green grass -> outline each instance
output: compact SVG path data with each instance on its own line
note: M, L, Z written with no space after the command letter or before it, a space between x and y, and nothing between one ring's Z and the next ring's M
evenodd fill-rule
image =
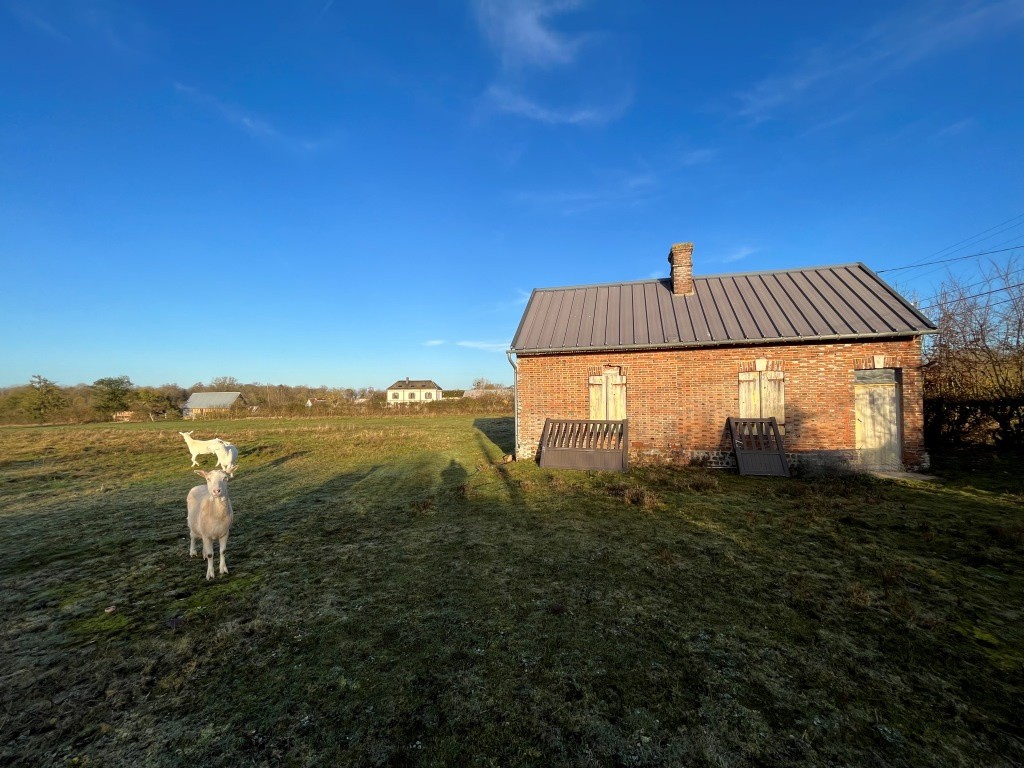
M854 476L792 479L750 478L689 468L639 467L624 475L542 470L531 462L501 464L512 443L511 418L412 415L399 418L203 423L198 435L221 434L240 446L240 469L230 488L236 515L228 556L231 574L207 583L204 563L189 559L184 498L199 480L189 470L189 454L176 429L157 424L0 429L0 763L31 765L808 765L1016 765L1024 763L1024 481L1018 463L957 460L938 467L940 482L894 482Z

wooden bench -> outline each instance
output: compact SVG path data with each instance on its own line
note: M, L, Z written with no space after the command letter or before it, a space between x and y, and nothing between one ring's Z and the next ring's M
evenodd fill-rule
M540 442L540 466L546 468L589 469L619 471L628 470L628 420L569 420L548 418L545 422Z
M727 420L740 475L764 475L789 477L790 473L782 438L775 418L735 418L731 417Z

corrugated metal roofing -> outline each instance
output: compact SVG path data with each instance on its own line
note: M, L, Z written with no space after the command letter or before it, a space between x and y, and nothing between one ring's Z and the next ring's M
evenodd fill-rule
M413 389L417 390L424 389L434 389L438 390L443 389L432 380L411 380L407 379L398 381L386 389L391 390L406 390Z
M670 279L534 290L511 346L517 354L600 349L679 347L892 337L933 333L934 325L864 264L858 264L693 278L695 294L673 296Z
M191 394L187 402L185 403L184 408L195 409L226 409L232 406L241 393L239 392L201 392Z

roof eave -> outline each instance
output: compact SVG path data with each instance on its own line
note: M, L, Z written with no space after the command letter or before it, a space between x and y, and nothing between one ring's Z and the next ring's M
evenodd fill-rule
M935 334L937 329L930 329L899 332L883 332L870 334L814 336L802 336L754 339L723 340L665 343L659 344L610 345L587 347L576 347L517 349L513 347L509 351L518 356L563 353L586 352L626 351L682 349L735 346L763 346L779 344L804 343L821 343L843 341L854 341L905 338Z

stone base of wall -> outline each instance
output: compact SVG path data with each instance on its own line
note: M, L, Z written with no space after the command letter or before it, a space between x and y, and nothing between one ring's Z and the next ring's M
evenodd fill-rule
M737 469L735 454L731 451L717 450L677 450L663 451L656 448L630 451L630 464L674 464L684 466L699 466L714 469ZM787 452L786 459L791 469L811 474L818 473L855 472L862 471L856 450L820 450L801 452ZM924 453L919 456L919 462L905 465L906 471L916 471L928 469L930 464L928 453ZM521 451L515 456L517 461L536 459L536 451L528 453Z

